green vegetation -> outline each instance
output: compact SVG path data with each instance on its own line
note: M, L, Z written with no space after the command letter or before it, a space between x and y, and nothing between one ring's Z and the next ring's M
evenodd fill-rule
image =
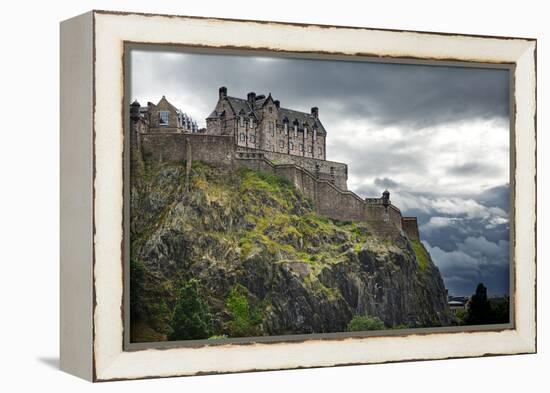
M379 271L395 271L396 253L406 249L389 240L376 239L368 233L368 224L359 222L340 222L316 215L313 203L283 177L247 169L231 170L193 162L187 190L185 183L185 163L172 162L145 166L134 173L130 201L131 216L130 313L132 342L138 342L208 338L214 340L230 337L240 337L335 329L344 330L347 324L349 331L383 329L384 325L378 318L362 315L350 321L345 306L350 293L343 293L346 283L367 288ZM414 244L416 260L408 252L405 263L428 265L429 257L419 242ZM425 282L430 279L425 273L405 279ZM296 313L292 305L299 305L300 321L295 321ZM369 275L362 274L363 269L369 269ZM367 303L369 294L364 294Z
M259 326L262 321L262 316L258 309L250 306L247 297L248 291L244 286L237 284L231 290L226 301L226 307L232 319L227 323L228 332L231 337L241 337L257 335L259 331Z
M382 320L377 317L373 317L366 315L355 315L352 319L347 326L347 331L351 332L358 331L384 330L385 326Z
M169 340L203 339L208 338L212 332L212 319L205 300L199 295L198 280L191 279L181 287L172 318L171 323L173 331L169 336Z
M429 257L428 253L422 243L418 240L413 240L411 241L418 265L421 271L425 270L429 264Z
M509 323L509 301L495 301L497 300L487 298L487 289L483 283L479 283L474 294L473 294L466 310L458 310L455 315L457 324L460 325L472 325L495 324Z

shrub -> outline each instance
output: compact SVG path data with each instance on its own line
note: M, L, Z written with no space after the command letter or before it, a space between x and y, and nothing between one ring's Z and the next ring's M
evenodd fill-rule
M169 336L169 340L205 339L212 335L212 319L206 303L199 294L198 281L193 278L181 287L177 301L174 310L171 322L171 326L173 331Z
M236 285L231 290L226 301L226 306L231 318L227 326L230 336L235 337L240 337L249 336L257 334L258 326L262 320L261 314L256 309L252 308L249 304L247 295L248 291L243 285Z
M384 322L377 317L373 317L366 315L355 315L352 319L347 326L347 331L351 332L356 331L360 331L381 330L385 328Z

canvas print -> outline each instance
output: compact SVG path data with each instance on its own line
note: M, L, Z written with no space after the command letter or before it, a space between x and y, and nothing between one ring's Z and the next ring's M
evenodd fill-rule
M129 261L129 330L131 343L195 340L210 342L240 338L269 337L451 327L506 326L510 321L510 70L479 65L441 65L326 58L136 48L129 51L126 77L129 165Z

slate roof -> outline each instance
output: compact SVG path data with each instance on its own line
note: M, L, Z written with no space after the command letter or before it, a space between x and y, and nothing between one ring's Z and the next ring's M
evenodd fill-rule
M320 135L326 135L326 131L320 120L315 118L312 114L281 107L279 109L279 120L282 124L285 119L287 119L289 123L289 127L292 127L295 121L297 120L299 130L303 130L304 123L311 127L315 125ZM226 98L237 116L242 113L246 116L253 116L256 120L261 121L262 113L261 109L270 96L255 101L253 107L252 107L246 99L228 96ZM222 115L214 110L208 117L208 119L213 119Z

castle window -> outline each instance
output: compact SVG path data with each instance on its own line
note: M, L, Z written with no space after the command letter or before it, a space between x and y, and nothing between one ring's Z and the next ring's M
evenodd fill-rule
M307 139L307 132L308 134L307 126L304 125L304 138Z
M288 123L285 122L284 125L284 134L287 135L288 135Z
M304 147L303 144L299 144L299 151L302 152L304 151Z
M268 109L269 113L272 113L272 108L270 105Z
M293 142L289 142L289 148L290 150L294 150L294 146Z
M294 125L294 136L297 137L298 129L298 125Z
M250 135L249 137L249 141L252 143L255 143L255 135Z
M308 146L308 153L312 153L313 151L313 147L312 146Z
M272 138L274 135L274 126L273 122L269 122L268 125L269 123L269 130L271 133Z
M240 133L240 141L244 142L245 140L245 135L244 133Z
M167 111L159 111L159 125L162 126L167 126L169 121L169 112Z
M244 116L240 116L239 119L240 127L244 127L245 125L245 121Z
M279 140L279 146L281 149L284 148L284 142L283 140Z
M254 126L254 119L252 118L250 118L249 123L249 128L253 128Z
M313 140L316 141L317 139L317 130L315 127L313 130Z
M322 156L322 149L320 146L318 149L318 155L321 156Z

